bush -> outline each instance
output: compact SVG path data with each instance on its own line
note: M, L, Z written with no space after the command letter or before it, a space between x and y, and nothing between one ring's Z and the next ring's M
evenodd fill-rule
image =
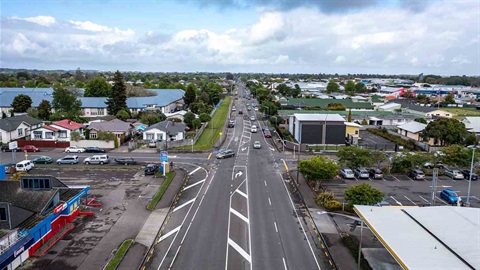
M336 200L330 200L326 202L325 202L324 206L326 210L330 211L334 211L341 210L342 208L342 203Z
M354 209L354 205L349 203L347 204L345 204L344 207L344 211L352 213L355 213Z
M398 145L404 146L406 148L410 150L416 150L416 145L414 140L412 139L406 140L398 136L388 133L387 129L385 128L376 129L374 128L367 128L367 131L371 133L384 138Z
M211 116L210 115L206 113L201 113L203 114L200 114L199 118L201 122L209 122L211 120Z
M329 201L334 200L334 193L330 191L326 190L324 190L318 194L316 199L316 203L321 206L325 206L325 204Z

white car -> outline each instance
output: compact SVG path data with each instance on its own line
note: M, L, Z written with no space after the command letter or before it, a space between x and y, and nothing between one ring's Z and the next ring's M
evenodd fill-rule
M256 133L257 131L257 126L256 125L252 125L251 127L251 131L252 133Z
M342 178L347 179L353 179L355 178L354 174L352 170L348 168L344 168L340 170L340 175L341 173Z
M70 153L81 153L85 152L85 149L77 146L70 146L65 149L65 152Z
M253 147L255 149L260 149L261 148L261 144L260 141L255 141Z

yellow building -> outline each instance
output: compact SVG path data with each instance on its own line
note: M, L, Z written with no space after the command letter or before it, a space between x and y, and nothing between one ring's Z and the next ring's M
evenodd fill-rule
M346 132L345 137L348 138L350 134L351 135L355 137L358 137L358 139L362 139L360 137L360 128L362 128L362 126L358 124L351 122L344 122L344 123L346 126Z

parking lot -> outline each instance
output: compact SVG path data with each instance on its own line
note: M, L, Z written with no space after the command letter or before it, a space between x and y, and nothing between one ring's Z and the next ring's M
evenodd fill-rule
M395 144L392 142L384 138L371 133L365 130L366 131L361 132L361 138L358 143L359 143L359 146L362 146L369 149L376 150L374 149L383 150L387 150L393 151L395 148Z
M387 205L387 203L394 206L432 206L432 176L428 176L423 180L415 180L403 174L386 174L383 179L343 179L323 181L323 187L334 192L336 199L341 202L345 202L344 195L344 190L349 187L363 183L367 183L380 190L384 193L384 200L383 204ZM446 188L454 190L461 198L463 202L467 201L468 180L454 180L447 176L439 175L433 205L447 205L449 204L438 196L442 190ZM470 202L472 207L480 207L480 181L472 181L470 196Z

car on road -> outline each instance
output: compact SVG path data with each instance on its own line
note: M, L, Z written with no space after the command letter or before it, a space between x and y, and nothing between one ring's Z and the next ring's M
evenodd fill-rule
M271 138L272 136L271 137L271 132L268 130L264 130L263 134L264 132L264 137L267 138Z
M157 146L156 141L152 140L150 142L149 140L148 147L151 148L156 148Z
M247 106L247 111L251 111L251 107L249 106Z
M133 165L137 164L137 162L134 158L128 157L122 157L118 158L115 158L114 161L120 164L129 165Z
M426 162L424 165L424 167L430 169L437 168L441 169L445 168L445 165L443 163L439 162L434 163L432 162Z
M233 128L235 125L235 121L233 120L229 120L228 124L228 128Z
M40 151L36 146L32 145L26 145L23 147L23 151L30 152L38 152Z
M70 146L65 149L65 152L70 153L81 153L85 152L85 149L77 146Z
M68 155L62 158L58 159L57 159L56 163L59 164L76 164L80 161L79 160L78 156L74 155Z
M253 133L257 133L257 126L256 125L252 125L251 128L251 132Z
M415 180L423 180L425 179L425 175L422 170L414 169L416 170L412 170L408 172L408 176Z
M369 176L373 179L383 179L383 175L384 177L382 170L381 170L377 168L373 168L369 170Z
M86 153L104 153L107 151L98 147L86 147L85 150Z
M463 175L466 180L470 180L470 170L463 170L461 171ZM474 181L478 180L478 176L477 174L472 172L471 179L473 181Z
M255 141L253 147L255 149L260 149L261 148L261 144L260 141Z
M35 158L31 161L35 164L48 164L53 162L53 159L51 157L47 156L41 156L36 158Z
M444 174L455 180L459 180L464 179L464 176L460 170L453 169L449 168L446 168Z
M232 111L236 111L236 107L234 105L232 108Z
M217 159L222 159L230 157L234 157L235 156L235 152L233 150L229 149L225 149L220 151L219 151L216 156Z
M159 172L160 169L158 165L152 163L148 164L145 168L145 172L144 170L145 175L154 175L158 172Z
M368 179L369 177L369 173L366 169L362 168L357 168L355 169L354 170L354 176L359 179Z
M13 149L9 149L9 146L7 145L2 145L1 147L1 151L4 152L12 152L13 150L18 151L20 150L17 148Z
M348 168L344 168L340 169L340 174L342 178L347 179L354 179L355 177L355 176L352 170Z
M239 115L242 115L243 114L243 110L241 108L238 112Z
M456 192L450 189L443 189L440 194L440 197L446 201L451 204L455 204L458 202L459 198L459 197L456 193Z
M27 171L27 172L34 168L34 164L29 160L23 160L19 162L18 162L15 167L16 171Z
M255 121L255 119L256 121L255 116L250 116L250 120L253 121Z
M99 165L108 164L110 161L108 155L93 155L95 156L88 157L84 159L84 163L88 165L89 164L101 164Z

